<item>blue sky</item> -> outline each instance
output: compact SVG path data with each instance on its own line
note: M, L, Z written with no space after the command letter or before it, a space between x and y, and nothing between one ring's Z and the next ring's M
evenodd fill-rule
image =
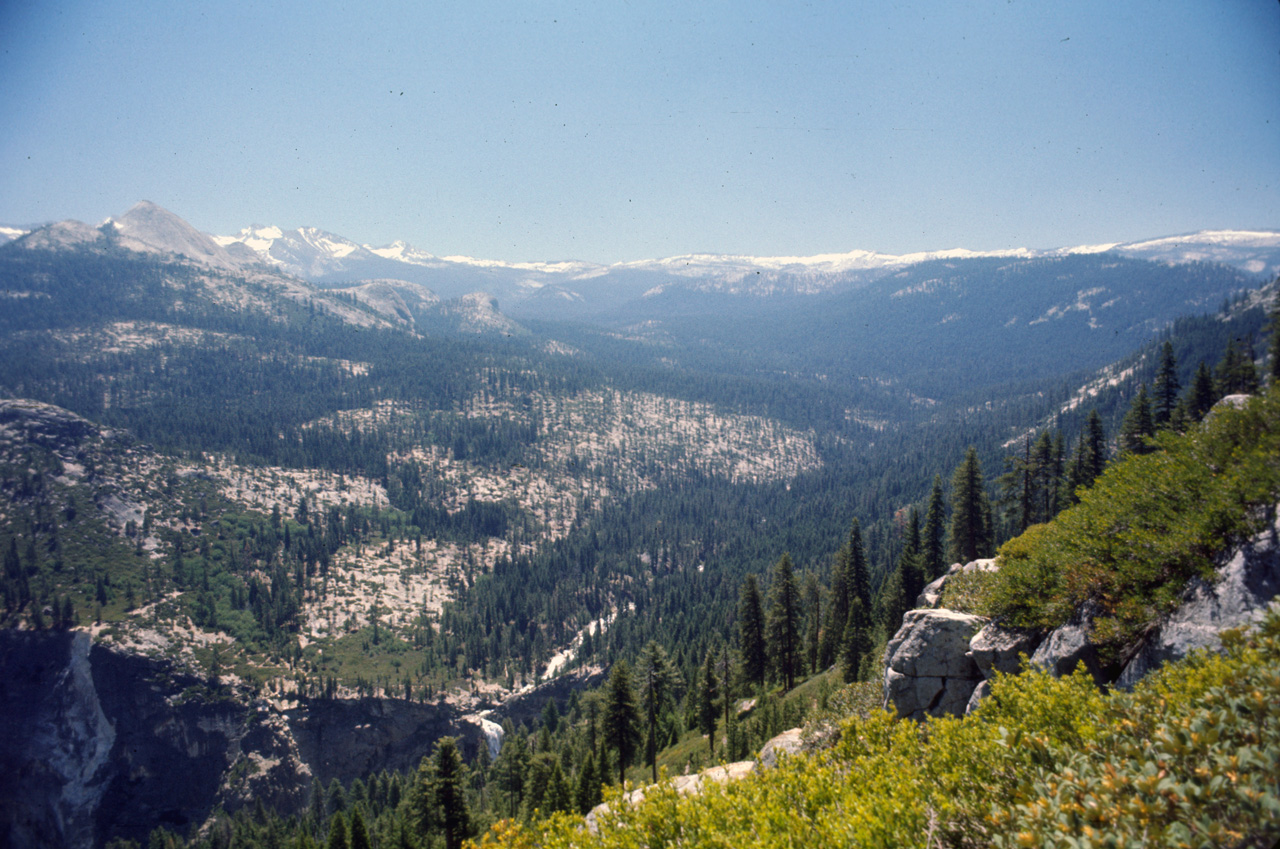
M955 247L988 250L1134 240L1210 228L1280 228L1280 5L1273 0L1109 2L547 3L38 2L0 1L0 222L20 224L71 217L95 223L145 198L167 207L206 232L231 233L252 223L317 226L374 246L400 238L430 252L512 260L579 259L608 262L699 252L792 256L865 249L895 253Z

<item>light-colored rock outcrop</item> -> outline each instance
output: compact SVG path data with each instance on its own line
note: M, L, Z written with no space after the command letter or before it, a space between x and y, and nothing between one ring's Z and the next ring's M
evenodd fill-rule
M1146 636L1125 665L1106 663L1090 640L1096 608L1091 602L1082 605L1068 622L1046 634L986 624L961 646L966 627L960 615L944 609L919 609L908 612L900 629L888 646L884 685L885 707L895 707L900 715L920 719L926 716L973 711L987 694L996 671L1012 675L1022 670L1021 656L1055 675L1070 675L1081 663L1100 686L1129 687L1165 662L1182 658L1197 648L1219 649L1221 631L1258 622L1280 595L1280 506L1271 511L1271 524L1234 551L1218 569L1212 582L1196 579L1189 584L1179 607ZM953 566L920 595L921 605L935 605L947 580L965 570L997 568L994 561L988 560ZM1238 404L1247 396L1225 400ZM973 664L972 674L964 665Z
M898 715L914 719L951 714L963 714L975 687L984 679L969 651L969 641L986 622L985 618L943 609L909 611L904 617L902 626L886 648L886 665L884 681L884 705L897 711Z
M970 642L970 650L974 660L985 679L992 679L997 671L1006 674L1016 674L1021 671L1021 654L1029 655L1036 651L1044 636L1039 631L1005 628L990 622L976 634Z
M757 757L758 762L762 767L770 768L776 765L780 755L784 754L789 756L801 751L803 748L802 729L797 727L787 730L767 741L761 749Z
M678 795L695 795L701 792L708 783L724 783L741 779L755 771L759 765L756 760L748 760L721 765L703 770L698 773L678 776L669 780L672 787ZM598 833L600 819L610 811L610 805L602 802L585 815L585 827L593 834ZM647 794L660 785L647 785L631 791L622 797L622 804L629 806L639 804Z
M802 751L804 747L801 728L793 728L785 731L766 742L754 760L740 761L709 768L694 774L685 774L669 779L670 784L678 795L697 795L710 783L723 783L740 779L762 768L767 769L776 766L780 754L792 755ZM585 817L586 826L593 834L598 831L600 817L610 810L608 803L602 803L591 810ZM656 785L647 785L631 791L622 798L625 805L637 805Z

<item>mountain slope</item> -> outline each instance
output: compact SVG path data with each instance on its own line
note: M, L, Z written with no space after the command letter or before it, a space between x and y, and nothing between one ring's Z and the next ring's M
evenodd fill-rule
M111 228L117 235L117 242L123 247L133 250L176 254L208 265L227 270L239 270L243 265L256 263L257 255L241 246L231 249L225 248L210 237L198 231L176 215L148 201L141 201L119 218L108 219L101 229Z

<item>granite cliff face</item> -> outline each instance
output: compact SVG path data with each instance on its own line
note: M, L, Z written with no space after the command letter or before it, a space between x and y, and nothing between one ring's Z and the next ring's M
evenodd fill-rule
M12 846L58 845L93 846L94 816L112 780L111 754L116 742L115 728L104 713L97 698L89 660L90 644L87 635L9 632L0 637L0 720L5 732L0 737L0 816L7 825L7 841Z
M85 632L0 631L0 748L0 843L14 847L97 847L118 836L143 842L157 824L181 832L203 822L217 806L229 811L260 801L286 815L306 805L313 779L347 782L374 771L412 769L445 734L459 737L466 758L487 742L485 725L448 704L429 704L390 699L314 700L281 705L244 696L159 660L94 646Z

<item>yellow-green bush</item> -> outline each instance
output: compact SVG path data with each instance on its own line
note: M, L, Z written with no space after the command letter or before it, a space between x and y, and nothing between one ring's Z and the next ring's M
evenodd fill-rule
M937 606L959 612L982 616L990 616L992 612L992 594L996 578L996 573L982 570L973 570L966 572L959 572L949 577L943 586Z
M1053 769L1036 768L1019 802L1010 808L993 804L992 817L1005 831L995 846L1250 846L1271 847L1280 835L1280 617L1273 614L1251 640L1238 633L1228 638L1229 659L1201 656L1169 669L1111 705L1112 718L1101 735L1078 749L1055 749Z

